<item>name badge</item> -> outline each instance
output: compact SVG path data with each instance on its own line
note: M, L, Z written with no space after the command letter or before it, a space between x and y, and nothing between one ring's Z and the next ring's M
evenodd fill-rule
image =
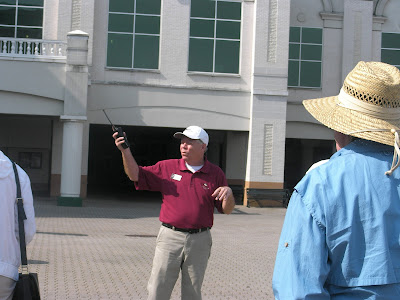
M171 179L179 181L181 181L182 177L182 175L174 174L172 174L171 177Z

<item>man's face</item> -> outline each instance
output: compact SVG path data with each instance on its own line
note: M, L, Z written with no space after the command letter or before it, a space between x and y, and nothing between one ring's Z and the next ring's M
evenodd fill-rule
M181 155L184 160L189 164L191 165L195 165L202 162L203 161L204 153L205 153L206 145L204 144L199 140L194 140L184 136L181 138L180 149Z

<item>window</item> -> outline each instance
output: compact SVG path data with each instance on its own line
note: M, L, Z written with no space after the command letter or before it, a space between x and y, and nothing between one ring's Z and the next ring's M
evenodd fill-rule
M288 79L288 87L317 88L321 87L322 55L322 28L290 27L289 46L289 56Z
M381 61L395 66L399 68L400 70L400 34L398 33L382 33L381 57Z
M161 4L161 0L135 0L131 1L121 0L109 0L108 38L107 59L107 67L127 68L130 69L134 68L143 69L158 69L159 61L160 20Z
M0 37L21 38L40 39L42 38L43 18L43 4L44 0L0 0Z
M41 169L42 167L42 153L40 152L19 152L19 165L24 169Z
M218 73L226 73L239 74L241 15L241 2L214 0L191 0L191 6L190 29L189 54L188 70L192 71Z

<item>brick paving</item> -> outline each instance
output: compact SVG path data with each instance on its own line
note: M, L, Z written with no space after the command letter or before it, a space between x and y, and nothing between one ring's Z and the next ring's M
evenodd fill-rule
M157 197L132 196L128 197L110 196L105 197L97 196L83 200L83 207L59 207L54 198L35 198L35 205L37 232L33 240L28 246L28 256L31 272L38 272L42 299L147 299L146 287L151 268L156 238L160 225L158 218L161 202ZM271 283L277 244L286 208L253 208L237 205L234 212L230 215L215 214L214 226L212 230L213 246L202 290L204 300L230 299L234 300L273 299ZM180 280L179 278L170 299L180 299Z

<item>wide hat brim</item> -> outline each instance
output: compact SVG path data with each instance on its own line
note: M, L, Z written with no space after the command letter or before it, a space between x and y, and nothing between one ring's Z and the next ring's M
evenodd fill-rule
M400 119L392 120L378 119L355 110L349 109L339 105L338 96L327 97L307 100L302 101L307 111L317 120L326 126L336 131L349 135L364 139L369 140L388 145L394 146L394 133L389 130L396 129L397 131L400 127ZM387 131L374 131L370 129L385 130ZM371 130L369 131L362 131L364 130Z

